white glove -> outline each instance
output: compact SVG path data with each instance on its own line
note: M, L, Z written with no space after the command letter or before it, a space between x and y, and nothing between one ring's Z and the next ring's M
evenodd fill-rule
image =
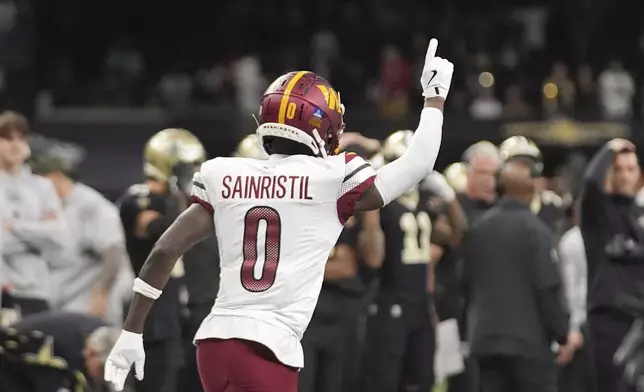
M437 196L445 202L450 203L454 201L456 194L453 188L449 184L443 175L437 171L433 171L421 182L420 187L423 190L429 191Z
M142 380L144 376L145 354L143 343L142 334L139 334L123 330L111 351L105 363L104 376L104 380L113 384L115 390L122 391L127 377L132 366L134 363L135 369L135 375L138 380Z
M431 39L427 53L420 81L424 97L430 98L439 96L443 98L447 97L451 85L452 77L454 70L454 65L447 60L435 56L438 45L437 39Z

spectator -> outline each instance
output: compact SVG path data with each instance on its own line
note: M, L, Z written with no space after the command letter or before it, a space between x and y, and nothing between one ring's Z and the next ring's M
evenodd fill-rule
M632 102L635 91L635 84L632 77L623 67L620 61L615 60L610 63L608 68L601 73L598 80L601 106L606 119L615 120L626 120L630 118L632 113Z
M142 80L145 69L145 64L143 56L140 51L131 46L127 41L123 40L110 48L104 60L105 75L104 86L107 101L112 104L121 106L125 106L133 104L133 100L138 95L136 90Z
M550 74L545 80L543 84L543 98L544 112L548 117L556 115L566 115L571 116L574 112L574 107L576 91L575 90L575 85L568 72L568 67L562 62L556 62L553 66Z
M339 43L334 33L329 30L321 30L314 34L311 40L312 64L313 71L331 81L331 72L333 63L339 54Z
M532 114L532 109L526 101L524 100L522 91L520 87L516 85L511 85L506 91L505 102L503 110L503 115L505 119L512 120L522 120L529 119Z
M196 75L195 93L200 102L210 104L216 103L222 92L224 92L230 84L230 72L223 64L214 64L213 66L199 70Z
M173 110L180 111L187 108L192 99L193 87L193 82L192 78L188 73L179 71L173 71L164 75L159 82L158 87L162 104L163 106Z
M236 89L237 107L243 115L248 115L257 112L257 103L266 88L266 81L263 76L261 66L259 59L253 56L246 56L236 61L232 66L232 70Z
M408 63L403 59L399 49L393 46L387 46L382 51L381 58L380 79L378 83L376 95L381 110L384 115L394 117L405 115L408 109L408 97L411 87L411 69Z
M480 88L477 96L475 97L470 106L470 114L474 119L481 120L494 120L500 118L503 112L503 106L499 100L495 97L494 90L490 87L488 88Z
M578 88L576 98L576 115L578 119L585 120L595 120L597 116L599 105L596 86L593 77L592 69L587 65L582 65L579 69L577 75L577 86Z

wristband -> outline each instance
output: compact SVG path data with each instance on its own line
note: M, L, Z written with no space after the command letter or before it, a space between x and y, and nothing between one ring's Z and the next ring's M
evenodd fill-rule
M157 299L162 295L162 290L157 289L153 287L141 279L139 278L135 278L133 286L133 291L153 300Z

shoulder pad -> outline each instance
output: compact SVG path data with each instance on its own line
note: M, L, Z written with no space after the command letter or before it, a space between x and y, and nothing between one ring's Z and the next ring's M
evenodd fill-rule
M117 203L117 206L120 208L127 206L131 208L130 206L136 206L140 209L146 209L150 204L150 190L148 186L144 184L135 184L128 188L126 192L122 197Z
M563 205L563 201L561 197L555 193L549 190L545 190L541 191L541 199L543 204L551 204L557 207L562 207Z

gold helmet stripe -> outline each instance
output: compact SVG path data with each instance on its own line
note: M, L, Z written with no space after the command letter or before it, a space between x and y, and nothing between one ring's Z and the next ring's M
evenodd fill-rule
M309 73L309 71L299 71L289 82L286 87L283 93L282 99L280 105L278 117L278 123L285 124L286 109L287 109L289 97L293 89L297 83L305 74Z

